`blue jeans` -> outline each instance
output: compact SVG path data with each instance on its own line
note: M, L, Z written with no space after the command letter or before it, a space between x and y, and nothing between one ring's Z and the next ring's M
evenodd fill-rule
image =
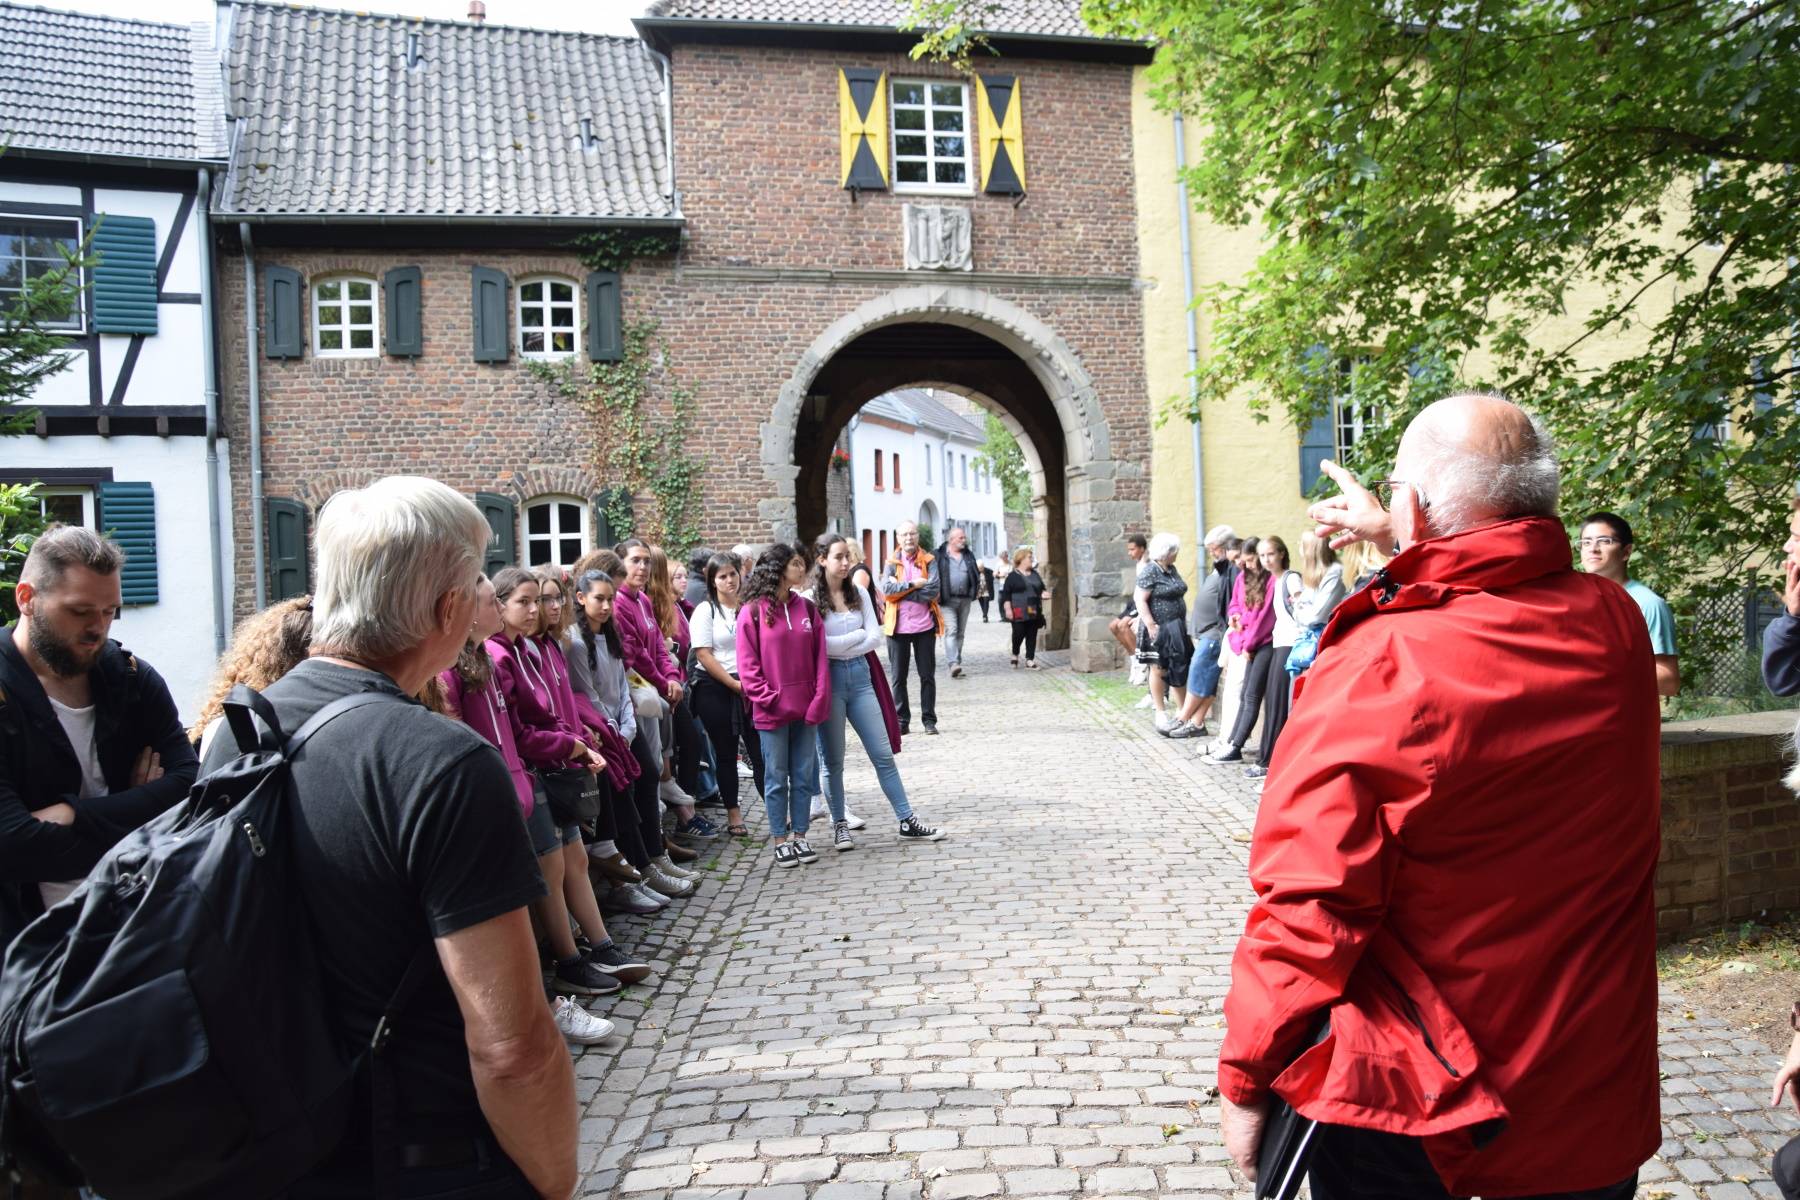
M895 761L881 707L865 657L831 661L832 704L829 715L819 729L826 796L834 822L845 820L844 764L846 723L853 726L878 776L883 791L899 822L913 815Z
M778 729L758 731L765 762L765 803L771 836L783 839L790 832L804 837L809 827L811 804L817 785L817 743L815 729L803 721L794 721Z
M1219 663L1221 637L1216 633L1209 633L1197 638L1187 677L1187 691L1194 697L1205 698L1214 696L1222 670Z

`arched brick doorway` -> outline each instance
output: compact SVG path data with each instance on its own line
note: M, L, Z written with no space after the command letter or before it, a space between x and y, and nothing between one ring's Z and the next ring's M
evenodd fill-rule
M1108 423L1091 378L1060 335L1021 307L972 287L904 287L868 301L824 330L800 358L763 428L762 459L773 497L763 501L761 515L777 540L814 535L824 528L829 454L838 434L863 404L882 393L904 386L936 386L968 396L993 411L1018 439L1030 470L1039 555L1054 593L1045 643L1050 650L1067 648L1078 671L1112 667L1116 648L1105 630L1125 566L1122 532L1145 524L1142 503L1115 501L1116 469Z

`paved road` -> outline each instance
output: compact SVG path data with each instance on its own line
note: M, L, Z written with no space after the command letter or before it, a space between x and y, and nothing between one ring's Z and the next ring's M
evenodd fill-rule
M953 834L937 845L899 846L866 760L849 771L851 809L871 819L858 851L787 872L774 869L761 842L721 847L698 894L652 923L619 919L614 932L663 964L658 986L634 989L610 1010L625 1036L578 1058L586 1195L649 1200L960 1200L975 1197L1248 1195L1225 1165L1209 1090L1222 1026L1218 1010L1248 896L1244 867L1255 796L1238 773L1197 763L1190 746L1153 737L1144 721L1100 699L1061 663L1040 674L1007 669L1003 625L975 626L966 679L939 679L940 738L909 737L899 762L916 807ZM1666 1143L1643 1173L1645 1197L1733 1200L1775 1195L1766 1158L1800 1123L1758 1107L1772 1061L1762 1048L1671 996L1664 998Z

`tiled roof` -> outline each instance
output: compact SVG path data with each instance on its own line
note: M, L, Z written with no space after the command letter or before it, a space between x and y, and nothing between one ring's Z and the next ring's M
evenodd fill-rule
M418 218L673 218L661 79L655 58L637 39L321 10L257 3L234 4L227 89L236 142L219 210L232 215L376 215Z
M862 412L978 443L985 442L985 430L968 419L950 410L925 389L908 388L885 393L871 400L863 406Z
M211 25L163 24L0 3L0 142L17 150L189 161L223 158L219 73L211 47Z
M908 0L656 0L645 15L650 19L704 20L867 27L894 29L907 19L912 8ZM998 10L985 22L987 32L1089 38L1096 36L1080 20L1080 0L998 0Z

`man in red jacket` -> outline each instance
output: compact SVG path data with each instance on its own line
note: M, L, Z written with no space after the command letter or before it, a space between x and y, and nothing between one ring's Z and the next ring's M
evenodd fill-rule
M1218 1074L1226 1148L1249 1176L1271 1093L1321 1123L1310 1177L1315 1200L1372 1197L1631 1197L1638 1167L1660 1144L1652 881L1659 848L1659 720L1649 639L1636 603L1612 581L1573 571L1569 535L1554 514L1559 478L1548 435L1518 407L1496 397L1457 395L1430 406L1404 433L1393 473L1372 495L1334 464L1326 465L1345 493L1312 511L1337 546L1362 538L1400 549L1385 569L1335 611L1300 690L1264 789L1249 864L1257 899L1235 953Z

